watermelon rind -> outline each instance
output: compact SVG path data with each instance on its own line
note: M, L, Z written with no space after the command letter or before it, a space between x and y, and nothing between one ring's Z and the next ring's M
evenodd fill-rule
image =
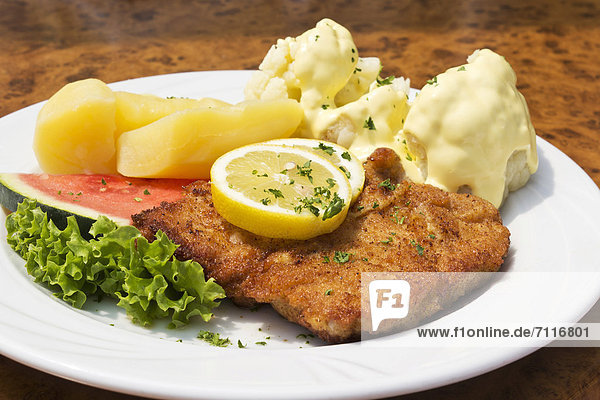
M64 229L67 224L67 218L72 215L76 218L82 235L86 235L93 223L98 219L100 215L97 210L75 204L71 202L66 202L48 195L22 181L19 176L21 174L11 173L0 173L0 204L11 212L16 211L18 205L25 198L36 200L39 206L55 224L59 229ZM130 221L123 218L104 214L112 220L118 225L129 225Z

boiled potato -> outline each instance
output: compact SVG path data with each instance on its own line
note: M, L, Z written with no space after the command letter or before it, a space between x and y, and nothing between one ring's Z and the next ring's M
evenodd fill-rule
M172 178L209 178L211 165L221 155L235 148L245 145L277 138L289 137L296 129L303 117L303 110L296 100L282 100L245 102L232 106L192 109L176 112L153 123L132 131L125 132L117 139L117 167L120 174L133 177Z
M37 118L33 148L40 166L45 172L55 174L100 173L116 173L115 125L116 100L115 95L111 89L101 81L96 79L87 79L67 84L51 97L41 110Z
M228 103L219 100L208 98L197 99L179 98L164 98L152 95L145 95L115 91L116 99L116 126L117 136L124 132L140 128L177 111L193 108L204 107L215 107L228 105Z

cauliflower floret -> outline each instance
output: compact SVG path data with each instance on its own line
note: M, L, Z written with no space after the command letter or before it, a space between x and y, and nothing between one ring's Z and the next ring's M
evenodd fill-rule
M523 186L537 169L536 137L525 100L517 90L515 73L503 57L487 49L475 51L468 59L468 63L448 70L429 81L414 102L407 116L403 131L406 143L404 149L405 157L401 157L407 174L411 180L431 184L448 191L470 192L489 201L499 208L509 192Z
M371 86L376 80L382 68L379 58L375 57L360 58L359 56L357 64L351 77L343 88L335 95L335 105L339 107L357 100L369 91Z
M288 98L296 99L306 108L319 107L323 104L333 104L335 96L347 83L350 79L358 62L358 54L350 33L346 28L329 19L323 19L312 29L295 38L288 37L284 39L280 39L270 49L259 67L259 72L255 73L247 85L245 92L246 99L261 99L270 98L282 95L282 83L285 84ZM271 84L271 80L276 82Z
M287 86L285 82L282 78L272 77L263 71L254 72L245 88L245 96L246 100L270 100L290 98L287 90Z
M370 91L365 94L355 101L346 104L338 108L317 111L309 114L310 132L317 137L332 141L350 149L357 157L364 160L378 147L390 147L400 154L402 145L401 139L398 133L402 128L409 108L407 100L408 96L407 89L408 81L401 78L394 79L390 77L381 85L372 85Z
M299 136L330 140L353 150L358 157L365 158L378 146L399 147L398 132L402 127L408 108L407 101L410 81L392 77L380 80L381 62L376 57L360 58L351 36L345 28L331 20L325 18L312 29L295 38L280 39L271 48L245 88L246 99L264 99L290 98L298 100L305 111L305 118L297 132Z

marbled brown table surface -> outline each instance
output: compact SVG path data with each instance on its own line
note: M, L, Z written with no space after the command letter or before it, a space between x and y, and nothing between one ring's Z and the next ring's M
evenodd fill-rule
M287 1L93 0L4 0L0 7L0 116L48 98L67 82L89 77L111 82L151 75L198 70L255 69L270 46L277 38L298 35L324 17L331 17L351 30L361 56L378 56L383 60L385 74L410 77L413 87L420 87L431 77L451 66L461 64L474 49L488 47L505 56L517 73L519 88L527 100L537 134L557 147L578 163L600 185L600 1L478 1L474 0L438 1L361 1L345 0L323 1ZM448 386L402 397L409 399L459 398L464 399L600 399L600 348L544 348L522 359L475 378ZM133 397L90 387L45 374L1 356L0 361L0 399L124 399Z

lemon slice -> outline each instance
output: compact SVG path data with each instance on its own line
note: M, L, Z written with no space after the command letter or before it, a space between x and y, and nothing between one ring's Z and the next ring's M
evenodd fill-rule
M303 240L334 231L343 221L348 211L352 196L352 189L346 176L340 169L324 158L301 148L261 144L254 144L235 149L217 159L211 169L211 187L213 202L216 209L226 220L235 225L258 235L275 238L296 239Z
M363 166L359 159L347 149L335 143L315 139L293 138L287 138L285 139L277 139L264 142L266 144L274 144L286 146L290 146L308 150L328 160L342 170L346 175L352 188L352 203L358 198L363 189L365 178L365 174Z

